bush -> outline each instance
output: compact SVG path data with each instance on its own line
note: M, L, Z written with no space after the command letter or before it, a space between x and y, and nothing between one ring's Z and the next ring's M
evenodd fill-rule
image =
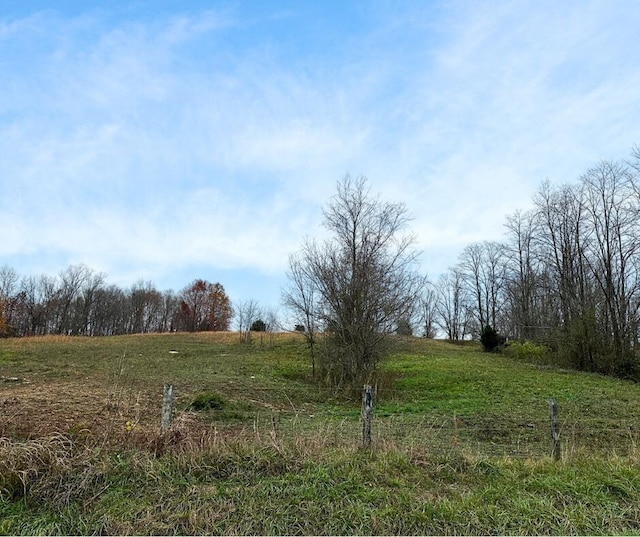
M483 329L481 333L480 340L482 344L484 352L498 352L505 342L505 338L497 333L498 332L489 325L486 325Z
M200 394L192 401L188 407L189 410L199 411L210 410L221 410L225 407L226 403L222 396L212 392L206 392Z
M529 341L522 342L512 342L507 346L505 348L505 354L513 358L520 360L538 362L546 360L549 354L549 350L546 346L533 343Z
M266 330L266 326L265 322L260 319L254 321L251 326L251 331L258 332L265 332Z
M401 336L413 336L413 329L409 320L405 319L400 319L397 323L396 333Z

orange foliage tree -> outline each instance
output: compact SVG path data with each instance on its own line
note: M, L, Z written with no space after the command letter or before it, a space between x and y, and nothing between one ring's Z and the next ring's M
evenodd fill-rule
M0 337L8 337L10 332L8 324L5 317L5 301L0 296Z
M221 283L212 283L201 279L197 279L180 292L180 307L178 313L177 325L179 329L189 331L224 331L229 329L232 313L231 303Z

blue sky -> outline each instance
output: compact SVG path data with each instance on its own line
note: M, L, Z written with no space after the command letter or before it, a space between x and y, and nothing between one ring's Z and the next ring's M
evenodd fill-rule
M524 1L249 1L1 1L0 11L0 265L10 265L21 275L56 274L71 264L81 263L107 274L107 281L127 288L139 279L150 280L160 289L179 290L198 277L223 284L233 302L251 298L277 309L289 254L298 251L305 237L320 235L321 209L345 173L368 176L373 193L407 204L425 272L436 279L471 241L502 240L506 215L528 207L541 181L571 182L601 159L625 159L640 140L640 5L636 0Z

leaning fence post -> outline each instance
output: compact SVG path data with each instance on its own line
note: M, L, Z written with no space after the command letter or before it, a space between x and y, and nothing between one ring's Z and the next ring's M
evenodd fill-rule
M163 395L161 417L161 434L165 434L169 428L171 424L172 415L173 409L173 398L174 386L171 384L164 384L163 389Z
M363 391L362 409L363 427L363 447L368 448L371 446L371 435L373 412L373 391L371 385L365 385Z
M553 399L548 400L550 416L550 424L552 443L553 441L552 454L554 460L560 460L561 456L560 431L560 426L558 416L558 410L557 401Z

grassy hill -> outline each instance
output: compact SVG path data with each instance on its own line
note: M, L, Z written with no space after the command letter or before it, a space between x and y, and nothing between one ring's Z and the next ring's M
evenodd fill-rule
M638 451L640 385L595 375L555 370L480 352L478 347L419 340L402 340L377 379L372 450L362 450L359 394L332 393L312 382L303 340L289 335L255 336L252 345L240 345L237 334L204 333L92 338L51 337L0 341L0 533L6 534L194 534L567 534L640 533L640 458ZM549 398L558 400L561 424L562 460L552 461L548 411ZM162 387L166 382L175 385L175 414L171 429L163 436L159 430Z

